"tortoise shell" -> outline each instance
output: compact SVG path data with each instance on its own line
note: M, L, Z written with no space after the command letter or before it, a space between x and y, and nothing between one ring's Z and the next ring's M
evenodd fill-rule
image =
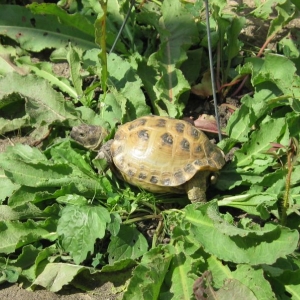
M166 117L152 116L145 116L120 126L117 131L110 147L111 155L114 164L125 181L132 184L140 187L152 192L169 192L184 193L185 189L184 184L190 180L196 173L204 171L216 171L222 168L225 162L223 152L215 145L211 143L205 134L186 121L174 119Z

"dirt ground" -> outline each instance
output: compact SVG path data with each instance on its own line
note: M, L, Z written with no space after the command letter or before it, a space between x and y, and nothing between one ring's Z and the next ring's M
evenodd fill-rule
M38 300L42 299L47 300L57 299L64 300L113 300L120 299L122 296L121 284L118 286L110 282L104 282L100 279L97 284L88 292L83 292L79 291L74 288L67 287L59 293L54 293L44 290L37 290L33 292L27 291L17 284L2 284L0 287L0 300L12 300L16 299L21 300ZM261 47L265 41L268 29L268 23L263 21L254 23L251 18L247 15L248 24L242 34L243 41L251 44L255 43L256 46ZM253 6L254 0L239 0L235 1L228 1L229 6L236 6L245 4L249 6ZM300 28L300 18L292 22L291 27ZM240 15L245 15L251 10L244 11L244 9ZM268 48L272 48L272 44Z

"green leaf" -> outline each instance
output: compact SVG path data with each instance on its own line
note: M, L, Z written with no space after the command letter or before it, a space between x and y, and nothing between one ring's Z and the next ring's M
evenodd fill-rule
M225 206L232 207L243 210L249 214L259 216L264 220L269 219L270 215L267 208L273 206L278 200L276 196L265 193L266 194L247 194L230 197L223 198L222 200L218 201L218 206Z
M80 50L73 47L70 43L69 46L67 54L67 60L69 64L70 70L70 76L74 87L78 98L78 96L82 97L83 96L82 83L82 79L80 75L81 70L81 66L80 62L82 54Z
M109 254L109 264L113 264L117 261L128 258L136 259L145 254L148 248L148 244L145 238L136 228L124 225L121 225L120 229L117 235L111 237L111 242L110 242L107 250Z
M279 137L281 137L282 133L282 128L285 128L286 123L284 117L279 119L271 119L267 122L263 124L261 128L253 133L249 142L244 143L241 149L235 152L236 162L237 166L240 167L250 165L258 155L262 155L266 152L271 148L271 142L278 142Z
M123 300L158 299L160 293L160 289L169 267L172 257L172 255L168 249L168 247L164 248L160 247L152 249L144 255L142 260L140 264L136 267L127 289L123 296Z
M246 20L244 17L234 17L231 21L231 23L227 30L227 45L224 50L227 55L229 60L230 60L237 56L243 44L242 42L238 40L239 34L240 36L241 31L244 27Z
M2 87L0 91L0 98L1 98L8 94L17 93L26 98L26 111L30 117L30 121L35 127L46 124L49 125L55 122L69 122L69 120L75 120L77 115L73 105L69 102L66 102L61 94L53 90L49 83L46 81L33 75L28 75L24 77L16 73L12 73L0 79L0 84Z
M103 195L103 189L108 188L105 184L105 178L99 178L95 173L91 171L91 167L80 157L78 157L79 168L77 167L75 162L77 153L73 156L73 151L67 149L64 144L62 147L58 147L56 153L59 153L59 161L54 163L47 160L43 154L37 149L22 145L18 145L18 147L12 147L11 151L0 154L0 165L5 171L6 176L12 181L26 186L39 188L44 187L55 187L70 186L76 184L76 189L71 189L65 193L72 194L77 192L92 197L96 195ZM31 153L37 153L36 157L31 158Z
M41 286L48 290L52 292L57 292L61 290L63 286L69 284L74 278L78 274L83 271L87 269L86 267L70 264L64 263L49 263L42 272L34 281L31 287L33 291L37 286Z
M32 203L28 203L14 208L12 208L6 205L0 205L0 221L13 220L20 220L25 219L42 217L43 216L43 212L33 204Z
M0 236L1 242L0 249L0 253L11 253L24 245L43 239L54 240L56 237L55 229L56 230L54 222L50 220L43 222L35 222L28 220L27 222L23 223L15 221L10 221L0 222Z
M64 24L73 28L75 28L91 36L92 37L94 37L94 27L91 21L85 16L79 13L70 14L65 10L64 10L53 3L32 3L32 4L25 6L28 7L31 11L31 12L35 14L39 14L44 16L46 15L57 16L60 23Z
M273 263L280 257L290 254L296 249L299 236L297 232L284 227L273 225L269 223L263 228L247 230L238 228L222 220L221 216L218 217L217 206L216 202L211 202L200 207L196 211L193 205L190 205L185 208L187 222L191 223L190 231L193 235L192 239L195 243L203 246L205 251L216 256L222 260L238 263L247 263L251 265L255 265L264 263L269 264Z
M252 11L252 15L253 14L257 17L265 19L265 20L269 18L270 14L273 13L272 6L274 5L274 1L272 0L266 0L268 1L260 2L260 4L256 9ZM287 1L285 0L280 0L276 3L281 4Z
M228 265L223 264L223 262L213 255L212 255L207 258L207 265L209 266L204 265L203 267L211 272L213 279L215 288L219 288L223 286L225 280L229 278L232 278L232 274ZM204 258L205 260L205 255Z
M133 59L130 63L115 54L111 53L108 57L108 70L109 72L108 85L111 86L111 91L115 98L122 113L121 117L123 122L130 121L137 118L150 113L150 108L146 104L145 97L143 92L141 88L142 84L141 79L137 76L136 71L137 67ZM104 110L102 113L105 117L105 114L110 112L114 108L114 104L109 101L105 100L104 105L105 103Z
M38 52L44 49L65 47L70 42L76 46L86 50L95 47L94 38L93 36L83 33L75 28L60 24L56 17L49 15L34 15L25 7L14 5L0 5L0 35L4 35L9 37L22 45L22 48L31 51Z
M273 18L270 25L268 32L268 37L274 35L284 28L284 26L288 24L293 19L298 17L298 13L294 6L294 5L291 4L291 1L283 1L281 0L275 7L278 13L277 17Z
M61 77L55 74L52 69L54 65L47 62L40 62L36 63L31 61L30 57L21 57L16 61L19 66L22 66L28 68L33 72L39 77L43 78L49 82L53 86L57 87L61 91L66 93L72 98L77 100L78 95L76 91L67 78L63 77Z
M234 278L250 289L255 296L255 299L266 300L268 300L277 299L273 291L272 290L270 283L266 279L264 275L264 273L262 269L256 269L250 266L246 265L238 265L236 270L232 273L233 278ZM247 299L249 298L243 297L240 298L243 299Z
M152 22L159 34L160 40L159 50L151 55L147 63L150 68L150 74L141 67L139 68L141 77L144 83L153 105L155 114L163 115L167 114L172 117L177 117L182 114L183 104L178 101L183 100L184 96L183 94L190 89L190 86L179 69L180 65L187 59L186 51L191 44L198 41L198 37L197 28L192 15L183 2L178 0L174 1L169 0L163 2L161 9L161 15L160 19L153 17ZM174 16L180 20L174 22Z
M13 192L19 188L20 187L19 185L14 183L8 179L5 175L3 170L0 169L0 187L1 185L0 194L0 203L6 199L6 198L11 196Z
M22 272L22 269L18 267L16 267L7 263L7 261L2 258L0 260L0 284L5 283L3 282L15 283L17 282Z
M234 295L238 299L256 300L257 299L254 294L248 287L243 284L237 279L227 279L224 284L216 293L212 293L214 296L221 300L226 300Z
M189 273L191 270L191 266L194 260L191 256L187 251L188 248L186 243L179 241L174 245L174 248L172 252L173 256L169 267L169 271L167 275L166 282L167 285L171 287L169 293L164 293L161 299L184 299L188 300L192 298L193 286L194 281L196 276L190 276Z
M21 206L24 204L29 203L27 202L38 203L44 201L48 199L53 199L53 195L56 190L56 188L44 188L46 187L39 188L23 186L20 187L20 188L16 190L12 196L9 199L8 203L10 207L16 207Z
M63 248L71 254L76 264L78 264L85 260L90 251L91 255L94 251L94 245L97 238L102 239L105 233L106 227L110 220L109 212L103 207L85 206L77 206L69 205L62 209L61 215L62 215L58 222L57 233L61 236Z

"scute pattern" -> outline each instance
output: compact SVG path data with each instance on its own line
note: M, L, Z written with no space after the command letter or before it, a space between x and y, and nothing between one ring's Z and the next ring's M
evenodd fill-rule
M225 162L222 152L214 145L210 142L204 133L185 121L164 117L150 116L146 116L120 126L111 145L111 154L115 165L121 174L125 181L154 192L184 192L183 184L190 180L198 171L216 171L222 167Z

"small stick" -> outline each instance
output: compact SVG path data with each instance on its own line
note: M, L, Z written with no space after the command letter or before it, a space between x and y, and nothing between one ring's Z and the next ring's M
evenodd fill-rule
M220 124L218 109L217 104L216 90L215 83L215 79L213 67L212 52L211 39L210 30L209 13L208 0L205 0L206 23L207 28L208 44L209 58L212 87L213 96L215 113L216 122L217 124L219 141L223 140L222 139Z

